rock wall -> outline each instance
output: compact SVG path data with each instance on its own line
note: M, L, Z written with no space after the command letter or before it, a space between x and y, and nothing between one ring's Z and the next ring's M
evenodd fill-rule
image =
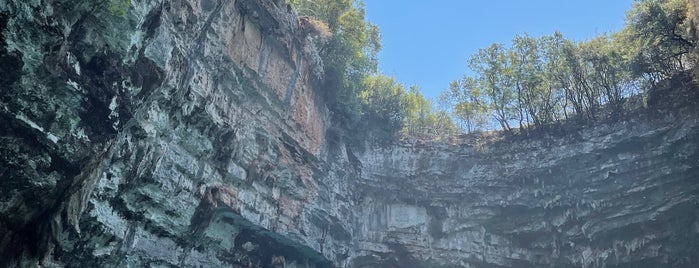
M699 211L697 201L699 169L697 108L690 104L665 115L571 132L565 135L499 139L473 136L457 144L408 142L383 147L346 144L342 137L352 132L334 127L319 86L323 68L311 35L307 36L290 7L282 0L52 1L29 0L0 2L0 192L0 266L88 267L121 266L222 267L505 267L690 267L699 262ZM692 103L698 98L694 94L682 98Z
M520 140L511 138L499 141L479 142L472 140L472 145L453 146L409 143L387 149L371 150L360 156L363 170L360 183L361 200L358 211L359 217L364 218L357 236L361 264L370 267L618 267L693 267L699 262L699 126L696 111L681 116L663 118L647 122L635 121L576 131L574 136L558 137L542 136Z
M0 166L2 194L0 198L0 266L27 265L99 267L104 266L268 267L272 265L327 266L330 259L341 265L348 254L352 213L348 204L334 200L349 200L348 180L331 178L349 176L338 150L324 137L329 125L327 108L320 101L318 89L312 86L322 70L317 59L317 51L308 37L299 35L297 17L284 1L221 0L131 1L70 1L10 1L0 4L2 47L2 79Z

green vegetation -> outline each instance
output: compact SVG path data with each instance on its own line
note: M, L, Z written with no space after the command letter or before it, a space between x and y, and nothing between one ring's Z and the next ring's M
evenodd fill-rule
M583 42L574 42L566 39L560 32L536 38L525 34L516 36L509 46L497 44L481 49L469 59L469 66L473 74L451 83L449 89L442 94L442 100L452 106L452 114L460 123L463 130L469 132L481 129L489 129L496 125L508 132L517 125L521 131L542 126L564 119L574 119L584 123L594 123L606 119L617 119L625 114L625 101L630 97L638 95L646 96L648 90L658 83L690 68L696 61L697 37L695 26L688 19L692 11L687 0L638 0L628 14L626 26L619 32L609 35L602 35Z
M409 136L432 139L438 138L457 133L458 130L449 114L445 111L433 109L434 104L428 99L421 94L417 86L411 86L406 97L406 112L405 123L402 132L405 136Z
M339 114L346 116L350 121L358 121L360 105L358 97L362 87L362 82L364 77L377 71L377 65L376 56L381 47L378 29L375 25L368 23L365 19L364 7L362 2L349 0L290 0L291 4L295 7L299 15L311 18L318 23L324 23L331 33L330 39L323 43L320 51L324 63L326 76L324 88L328 88L326 97Z
M131 4L131 0L109 0L108 6L108 10L109 10L111 14L118 16L122 16L126 15L126 11Z
M637 76L645 78L646 82L653 84L670 77L675 73L686 68L686 55L696 47L696 39L689 34L689 16L688 0L646 0L638 2L629 14L628 25L620 34L620 38L630 44L628 51L630 56L632 72Z
M385 135L392 135L396 129L401 129L404 125L406 105L405 100L406 94L403 85L399 84L391 77L380 75L365 76L362 82L362 89L360 96L361 109L363 113L362 117L373 123Z
M364 77L359 98L362 113L362 127L372 128L380 137L387 138L395 137L396 135L434 139L443 136L456 133L457 129L448 113L444 111L434 111L432 102L421 94L417 86L411 86L406 92L406 88L391 77L378 74Z
M370 130L377 139L391 139L401 135L433 137L438 134L452 133L457 129L446 112L434 110L430 101L423 96L415 86L408 90L391 77L378 73L376 56L381 47L378 28L365 20L365 11L363 2L359 0L289 0L301 17L306 17L320 28L328 29L330 33L328 40L320 44L320 53L324 63L325 73L324 85L326 97L336 116L343 118L349 128Z
M468 59L472 74L451 83L448 88L440 97L440 101L449 107L450 113L434 109L434 104L420 93L416 86L406 87L391 77L378 73L376 56L381 47L378 28L365 20L364 3L360 0L289 0L301 17L326 33L327 38L318 43L326 74L324 81L325 96L335 115L345 123L345 127L355 129L368 129L374 137L387 138L406 136L436 138L461 131L468 132L498 128L507 131L518 129L523 132L564 120L574 120L582 124L593 124L605 120L622 118L628 111L627 99L638 96L647 97L647 91L658 83L694 66L697 59L697 35L696 28L697 12L691 0L638 0L628 13L626 26L617 33L601 35L586 41L576 42L566 39L560 31L547 36L533 37L526 34L515 36L510 44L493 44L480 50ZM451 120L456 119L458 127Z

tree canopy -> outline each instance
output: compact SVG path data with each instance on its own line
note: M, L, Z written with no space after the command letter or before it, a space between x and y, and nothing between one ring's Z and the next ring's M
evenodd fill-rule
M574 119L584 123L594 123L604 119L620 118L625 112L625 101L632 96L645 96L648 90L660 81L682 72L695 65L697 45L696 25L690 21L694 3L687 0L637 0L627 15L626 24L621 31L611 34L603 34L583 42L574 42L566 38L559 32L537 38L524 34L515 36L509 45L495 43L480 50L469 58L469 66L473 73L451 83L449 89L442 94L442 98L453 105L452 114L468 132L480 129L491 129L498 125L502 130L509 131L517 124L522 131L566 119Z
M367 128L385 137L410 136L435 137L455 133L458 128L465 132L499 128L506 131L525 131L563 120L573 120L586 124L621 118L628 112L625 103L631 97L647 98L647 90L659 82L696 65L697 55L697 18L696 3L689 0L637 0L628 12L624 28L618 32L600 35L585 41L576 42L566 38L559 32L537 37L526 34L516 35L509 44L496 43L477 51L468 60L469 74L450 83L440 97L440 102L449 106L446 110L436 109L433 102L420 93L417 86L406 87L391 77L377 72L377 54L381 49L379 28L365 20L365 6L361 0L288 0L300 14L322 24L331 32L328 40L319 45L325 68L324 91L334 113L346 121L348 127Z
M435 136L441 133L454 132L456 128L451 118L447 112L435 110L431 101L419 92L418 86L413 86L408 89L391 77L378 73L377 68L377 54L381 48L378 27L365 20L365 11L363 2L358 0L289 0L300 16L305 16L325 24L332 34L329 40L320 45L326 74L324 88L332 108L336 114L346 119L350 126L376 132L378 136L394 138L400 135L423 136Z

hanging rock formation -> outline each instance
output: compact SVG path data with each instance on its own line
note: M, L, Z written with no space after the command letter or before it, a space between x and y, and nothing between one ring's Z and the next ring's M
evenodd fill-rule
M322 96L323 67L317 49L290 7L282 0L69 1L7 0L0 7L0 266L89 267L117 266L238 267L694 267L699 261L699 123L696 104L668 107L623 122L558 134L543 134L525 138L512 137L470 136L455 144L413 141L387 146L348 143L343 137L350 134L336 127ZM682 99L696 102L696 89Z

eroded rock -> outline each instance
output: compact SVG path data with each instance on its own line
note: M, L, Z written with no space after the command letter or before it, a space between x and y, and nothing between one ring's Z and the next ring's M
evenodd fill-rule
M559 136L541 136L519 139L471 139L458 144L409 142L382 147L349 144L334 124L315 80L322 77L322 66L312 39L299 28L298 18L283 0L201 0L153 1L133 0L122 12L109 7L109 1L7 1L0 4L0 87L0 266L91 267L115 266L238 267L529 267L691 267L699 261L699 214L697 196L699 126L695 106L672 107L665 117L605 125Z

